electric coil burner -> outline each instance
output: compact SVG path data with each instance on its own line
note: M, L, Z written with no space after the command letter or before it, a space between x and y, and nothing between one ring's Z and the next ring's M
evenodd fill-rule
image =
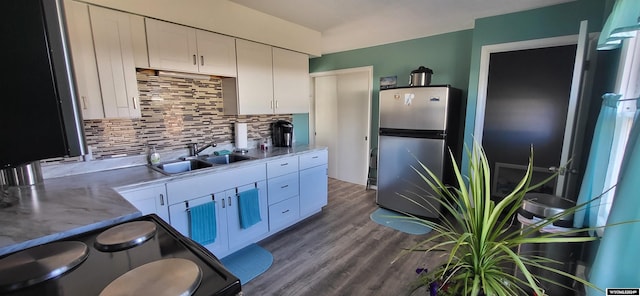
M223 267L218 259L203 247L182 235L155 215L148 215L134 220L21 251L0 258L0 294L21 296L26 295L165 295L236 295L241 292L240 281Z

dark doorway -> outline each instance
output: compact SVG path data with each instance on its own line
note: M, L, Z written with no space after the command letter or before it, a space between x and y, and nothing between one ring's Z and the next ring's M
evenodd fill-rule
M550 175L548 167L559 166L560 162L576 51L577 45L562 46L494 53L490 57L484 125L482 141L492 169L494 195L498 197L509 191L524 174L528 160L531 144L534 149L534 181L541 180ZM538 191L553 194L555 189L555 183L551 182Z

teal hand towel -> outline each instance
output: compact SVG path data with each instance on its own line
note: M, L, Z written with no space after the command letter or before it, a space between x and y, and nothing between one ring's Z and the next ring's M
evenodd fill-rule
M217 229L215 207L215 202L210 202L198 206L190 207L188 211L190 231L190 237L195 241L203 245L209 244L215 241L217 233Z
M215 150L214 155L218 156L223 155L228 155L232 153L231 151L227 150L218 150L220 151L216 151Z
M260 213L259 192L260 191L256 188L238 193L239 205L239 209L240 223L242 228L244 229L248 228L257 223L261 221Z

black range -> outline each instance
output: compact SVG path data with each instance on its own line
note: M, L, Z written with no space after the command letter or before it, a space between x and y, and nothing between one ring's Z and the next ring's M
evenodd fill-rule
M116 225L103 228L10 254L0 258L0 294L5 295L236 295L241 291L240 280L228 271L213 254L188 238L182 235L157 216L152 214Z

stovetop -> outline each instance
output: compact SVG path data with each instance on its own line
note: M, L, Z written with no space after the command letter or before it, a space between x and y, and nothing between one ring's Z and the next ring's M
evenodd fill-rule
M14 253L0 258L0 274L4 275L0 282L0 295L120 295L134 291L139 291L134 295L161 295L157 293L193 295L237 295L241 290L239 280L225 268L215 256L198 244L180 234L157 216L152 214L119 224Z

